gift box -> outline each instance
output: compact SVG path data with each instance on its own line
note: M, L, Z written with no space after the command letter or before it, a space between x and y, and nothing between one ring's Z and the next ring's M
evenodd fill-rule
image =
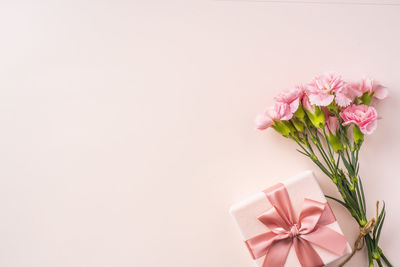
M239 227L243 239L256 265L262 267L305 266L310 267L323 266L351 253L351 248L341 230L322 191L313 175L312 171L306 171L273 186L231 207L230 212Z

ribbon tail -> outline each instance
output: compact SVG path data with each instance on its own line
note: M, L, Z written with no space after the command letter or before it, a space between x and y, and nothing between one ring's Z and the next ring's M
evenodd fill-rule
M280 240L274 242L274 245L269 248L265 257L262 267L284 267L288 255L293 242L292 239L286 238L288 239L284 239Z
M323 212L318 222L318 225L327 225L332 223L336 221L336 219L331 209L331 208L328 203L325 203L325 207Z
M266 254L273 243L277 236L276 234L270 231L269 232L263 233L252 238L246 241L245 242L246 245L250 252L253 259L257 259L265 255L267 255Z
M301 238L308 241L337 255L342 256L345 252L347 244L347 239L343 235L328 227L318 225L316 230L310 233L301 236Z
M296 254L300 263L302 267L319 267L324 266L324 263L318 254L308 241L303 239L302 237L298 238L294 238L294 246Z

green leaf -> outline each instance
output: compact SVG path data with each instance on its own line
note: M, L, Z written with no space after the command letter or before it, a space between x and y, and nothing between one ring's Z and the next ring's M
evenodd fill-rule
M296 149L298 152L308 157L310 156L308 155L302 151L298 149Z
M374 228L373 232L373 236L375 237L377 236L377 232L379 227L382 222L382 219L385 215L385 204L384 202L382 209L379 214L378 218L377 219L376 226Z
M340 152L341 158L342 156L342 161L345 166L347 170L351 170L351 168L344 155L343 152Z
M386 257L383 253L381 253L381 257L385 263L388 267L393 267L393 266Z
M362 181L360 175L358 178L359 181L359 185L362 197L362 204L364 208L364 214L366 214L366 208L365 199L365 195L364 193Z
M378 218L377 226L374 229L375 244L377 245L379 241L382 228L386 215L385 206L385 202L382 209L382 210Z
M358 177L357 188L357 193L362 210L365 215L366 213L365 200L364 191L363 193L362 183L360 177Z
M364 213L364 208L362 198L359 187L359 183L357 181L356 183L356 187L357 185L356 191L359 204L360 202L360 207L363 213Z
M336 198L326 195L325 196L326 198L331 199L337 202L343 206L347 209L348 209L348 205L344 202Z

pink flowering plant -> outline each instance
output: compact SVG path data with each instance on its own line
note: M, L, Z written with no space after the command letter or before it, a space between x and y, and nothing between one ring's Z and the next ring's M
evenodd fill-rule
M376 209L377 217L367 220L365 196L359 170L359 153L365 137L373 133L377 126L378 116L376 109L371 104L373 99L383 100L387 95L387 91L385 87L369 78L364 78L360 82L350 83L343 80L338 74L330 72L316 77L308 84L296 86L292 89L283 91L274 98L274 104L256 117L255 122L257 129L262 130L272 128L285 137L290 139L297 143L299 147L298 151L313 161L331 180L336 186L343 200L328 196L345 207L360 226L360 233L355 244L354 252L361 249L365 243L368 251L369 266L374 266L374 261L380 266L392 266L379 245L380 234L386 216L385 204L379 212L378 201Z

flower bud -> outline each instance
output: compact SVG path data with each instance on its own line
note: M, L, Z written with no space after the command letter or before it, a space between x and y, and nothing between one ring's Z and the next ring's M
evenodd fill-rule
M338 136L331 133L329 133L327 137L328 141L328 142L335 152L337 152L343 150L343 146L341 141L339 137Z
M298 132L302 132L303 133L305 129L304 123L299 119L295 117L295 119L294 117L291 121L294 126Z
M298 108L294 114L296 118L298 118L301 122L305 123L305 117L306 115L303 108L301 104L298 107Z
M343 146L341 141L337 133L339 129L339 122L336 116L334 116L326 115L325 122L326 120L325 132L327 135L328 142L330 145L334 150L336 152L343 150Z
M275 121L273 126L271 127L273 128L279 133L285 137L288 137L295 134L296 130L293 126L289 121Z
M319 106L315 106L314 109L315 112L313 113L309 111L306 111L307 115L311 122L316 128L320 128L321 129L325 127L325 121L324 114Z
M364 138L364 134L361 132L360 128L356 125L354 125L353 128L353 140L356 145L359 146L363 143Z

